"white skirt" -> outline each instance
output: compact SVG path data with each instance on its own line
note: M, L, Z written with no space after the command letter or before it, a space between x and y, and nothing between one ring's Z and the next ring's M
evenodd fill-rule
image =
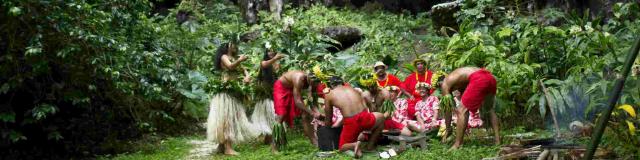
M255 104L254 111L251 117L252 122L254 126L254 128L259 134L266 135L271 135L272 131L272 125L277 122L276 121L276 115L274 109L273 103L275 103L270 99L265 99Z
M227 140L230 140L235 143L245 141L257 137L258 134L249 121L246 115L244 107L237 99L225 93L218 93L211 97L210 104L210 110L207 122L207 140L218 143L222 143Z

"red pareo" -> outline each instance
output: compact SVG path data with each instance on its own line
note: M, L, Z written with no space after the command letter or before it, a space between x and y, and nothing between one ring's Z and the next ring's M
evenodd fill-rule
M352 143L357 141L357 138L359 134L363 131L372 129L376 122L376 118L375 118L374 114L366 110L363 110L363 111L351 117L345 117L343 120L343 128L340 135L339 144L339 148L342 148L343 145L347 143Z
M497 84L496 80L490 72L486 70L482 69L469 75L469 82L464 92L463 92L461 100L464 107L465 107L472 112L476 112L481 106L484 100L485 96L492 94L495 95L497 90L496 85Z
M291 128L293 125L293 121L295 117L301 114L301 112L295 105L295 103L293 95L293 90L282 85L281 81L277 80L274 84L273 92L274 108L275 112L278 116L282 116L284 119L289 125Z

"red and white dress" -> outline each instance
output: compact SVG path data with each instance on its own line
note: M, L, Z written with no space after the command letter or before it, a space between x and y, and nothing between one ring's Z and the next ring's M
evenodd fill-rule
M393 113L391 119L388 119L384 121L384 129L387 130L399 130L404 129L405 125L403 122L407 120L408 110L407 112L408 104L407 100L402 98L397 98L394 102L395 111Z
M392 117L392 120L399 123L403 123L404 121L408 120L408 112L407 110L408 106L408 102L406 99L402 98L398 98L398 99L394 101L395 110Z
M479 109L475 111L473 111L469 110L469 112L468 123L467 128L478 128L482 126L483 124L483 122L480 116L480 111ZM457 105L457 107L463 107L459 105L461 105L461 101L456 97L454 99ZM457 123L457 117L455 113L452 117L452 123Z
M418 117L422 118L424 121L423 126L419 126L422 128L429 129L440 127L439 126L442 122L442 120L434 119L436 116L436 110L439 110L439 99L435 96L430 96L427 98L417 102L416 105L416 112L415 116Z

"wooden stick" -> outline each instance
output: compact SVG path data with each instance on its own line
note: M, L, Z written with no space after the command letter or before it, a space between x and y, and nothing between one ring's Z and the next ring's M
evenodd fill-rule
M538 160L546 160L550 152L548 149L545 149L539 156L537 159Z
M547 109L551 114L552 118L554 122L554 127L556 131L556 138L560 137L560 131L555 111L553 110L552 103L553 99L551 98L548 90L545 86L542 80L539 80L539 82L541 86L545 96L547 103L546 107Z
M481 160L496 160L511 159L521 157L523 156L520 154L524 153L534 151L541 149L541 145L538 145L533 147L521 150L511 153L501 156L489 158L484 158Z

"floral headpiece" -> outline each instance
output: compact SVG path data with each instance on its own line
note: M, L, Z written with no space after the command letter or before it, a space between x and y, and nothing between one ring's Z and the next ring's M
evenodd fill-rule
M422 88L431 89L431 85L427 83L423 82L418 82L415 86L416 89Z

